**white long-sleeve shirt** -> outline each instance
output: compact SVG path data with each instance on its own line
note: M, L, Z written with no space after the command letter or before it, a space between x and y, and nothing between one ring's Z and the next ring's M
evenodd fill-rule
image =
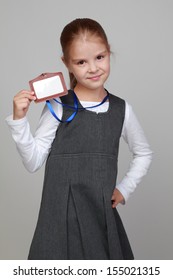
M24 165L29 172L34 172L42 166L46 159L50 151L52 143L55 137L56 130L58 129L59 123L51 114L46 105L43 110L34 136L31 134L29 122L26 117L18 120L13 120L12 115L7 118L6 121L10 129L18 151L22 159ZM128 145L133 157L128 171L123 179L116 187L122 194L126 202L148 170L152 159L152 153L143 131L130 105L126 101L125 112L125 117L122 132L122 137ZM60 120L62 118L63 110L62 106L51 100L52 107ZM109 102L106 102L98 107L90 109L98 113L107 111L109 106ZM97 105L97 102L80 101L83 107L87 107Z

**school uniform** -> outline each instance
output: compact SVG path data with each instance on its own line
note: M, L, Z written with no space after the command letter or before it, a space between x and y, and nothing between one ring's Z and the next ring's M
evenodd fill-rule
M97 113L87 110L79 110L74 119L69 123L61 123L58 128L46 163L45 174L41 205L37 224L30 250L28 259L62 259L60 260L77 259L95 260L98 259L133 259L133 254L124 228L122 222L116 209L112 209L111 200L112 194L116 185L119 142L121 136L125 114L125 101L109 93L109 108L107 112L101 113ZM71 89L67 96L61 97L61 101L66 104L73 106L73 97ZM62 120L65 120L72 113L72 109L65 107L64 106ZM78 99L79 108L83 108L81 104Z

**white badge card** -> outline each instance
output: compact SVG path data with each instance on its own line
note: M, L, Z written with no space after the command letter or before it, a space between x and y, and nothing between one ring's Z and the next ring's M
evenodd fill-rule
M47 100L61 96L66 95L68 92L64 79L62 72L58 72L54 73L44 73L34 79L28 82L32 91L34 91L36 98L35 102L39 102Z

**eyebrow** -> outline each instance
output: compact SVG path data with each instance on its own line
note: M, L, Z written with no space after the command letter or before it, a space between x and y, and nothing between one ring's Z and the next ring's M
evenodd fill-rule
M106 54L108 51L107 50L103 50L103 51L98 52L96 56L97 58L97 56ZM71 60L73 61L71 62L76 62L84 60L87 60L84 58L76 58Z

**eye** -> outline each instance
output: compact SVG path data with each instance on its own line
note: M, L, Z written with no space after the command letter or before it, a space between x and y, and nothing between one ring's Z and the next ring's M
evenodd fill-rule
M104 58L104 56L102 55L98 55L97 58L97 60L100 60Z
M81 61L77 62L78 65L83 66L85 64L85 60L79 60Z

